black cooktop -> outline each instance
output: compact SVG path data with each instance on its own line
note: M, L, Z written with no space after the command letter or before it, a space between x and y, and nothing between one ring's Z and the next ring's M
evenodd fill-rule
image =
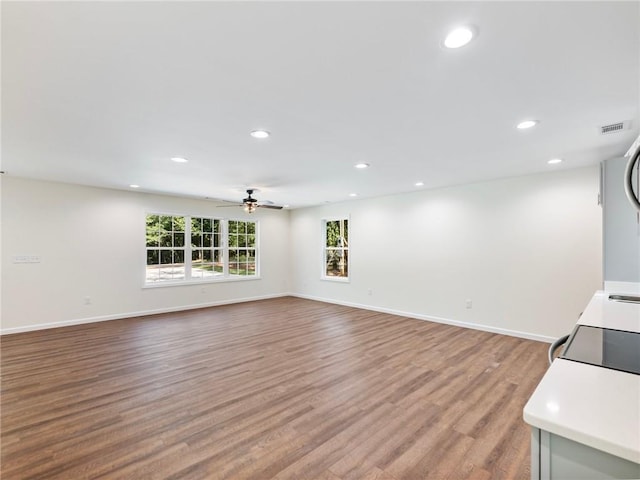
M578 325L572 333L562 354L561 358L640 375L640 333L582 325Z

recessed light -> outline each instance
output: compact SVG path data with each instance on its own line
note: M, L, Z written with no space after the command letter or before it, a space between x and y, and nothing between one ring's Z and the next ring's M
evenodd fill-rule
M264 139L269 137L271 133L265 130L255 130L251 132L250 131L250 135L255 138L260 139Z
M355 193L350 193L349 196L351 197L355 197L359 194Z
M359 163L353 166L358 169L365 169L369 167L371 165L367 163Z
M451 31L446 37L444 41L444 46L452 49L459 48L465 45L471 41L475 33L473 28L468 26L459 27Z
M182 157L172 157L171 160L177 163L187 163L188 161L188 160Z
M417 182L416 181L415 186L418 187L424 186L424 182L423 182L419 181L421 182Z
M533 127L539 123L537 120L526 120L517 124L516 128L521 129L528 129Z
M129 187L135 189L139 188L139 185L135 184L130 184Z
M547 164L558 164L562 162L564 160L560 158L555 158L548 160Z

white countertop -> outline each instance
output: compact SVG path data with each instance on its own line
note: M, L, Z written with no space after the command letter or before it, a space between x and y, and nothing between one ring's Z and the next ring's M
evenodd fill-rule
M640 464L640 375L628 373L562 359L555 359L524 408L524 420L533 426ZM640 332L640 305L608 301L609 292L597 292L589 303L578 324Z
M585 325L629 331L636 332L640 332L640 305L636 305L628 303L612 301L608 299L610 294L623 294L626 292L608 292L598 291L592 298L577 323L581 325Z

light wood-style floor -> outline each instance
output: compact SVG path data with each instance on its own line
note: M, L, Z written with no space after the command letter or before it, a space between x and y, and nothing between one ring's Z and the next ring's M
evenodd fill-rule
M98 323L3 336L1 340L2 379L1 442L2 479L261 479L383 480L460 479L529 479L529 431L522 419L522 408L546 368L546 344L368 311L293 298L282 298L178 313Z

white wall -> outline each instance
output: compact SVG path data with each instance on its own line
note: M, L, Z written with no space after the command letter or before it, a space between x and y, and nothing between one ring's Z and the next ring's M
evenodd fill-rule
M553 339L569 332L595 290L602 289L602 214L597 202L599 179L598 166L372 199L366 199L292 211L291 215L292 283L295 295L464 325L546 340ZM321 280L321 219L343 216L350 216L351 280L348 284ZM472 309L465 309L466 299L472 299Z
M287 211L259 211L253 216L261 222L261 280L144 289L144 215L151 210L182 214L218 214L222 211L207 201L2 177L2 279L1 327L3 333L55 325L112 318L282 295L292 291L295 295L541 339L552 339L569 332L593 292L602 286L601 210L597 205L598 167L578 169L296 210ZM350 215L351 281L346 284L321 280L321 222L322 218ZM40 264L13 264L13 255L41 255ZM464 308L467 298L473 301L473 309ZM84 306L85 296L91 297L92 303ZM233 215L244 217L240 208Z
M13 178L5 175L2 179L2 311L1 326L4 333L79 322L123 317L150 312L177 310L190 307L282 295L289 291L289 211L260 210L250 217L260 221L261 246L261 279L256 280L157 288L143 288L145 257L144 243L145 233L144 220L147 212L163 212L181 214L221 215L242 218L248 216L240 209L216 209L215 205L206 201ZM11 259L16 255L40 255L41 264L14 264ZM91 305L84 305L84 297L91 297Z

